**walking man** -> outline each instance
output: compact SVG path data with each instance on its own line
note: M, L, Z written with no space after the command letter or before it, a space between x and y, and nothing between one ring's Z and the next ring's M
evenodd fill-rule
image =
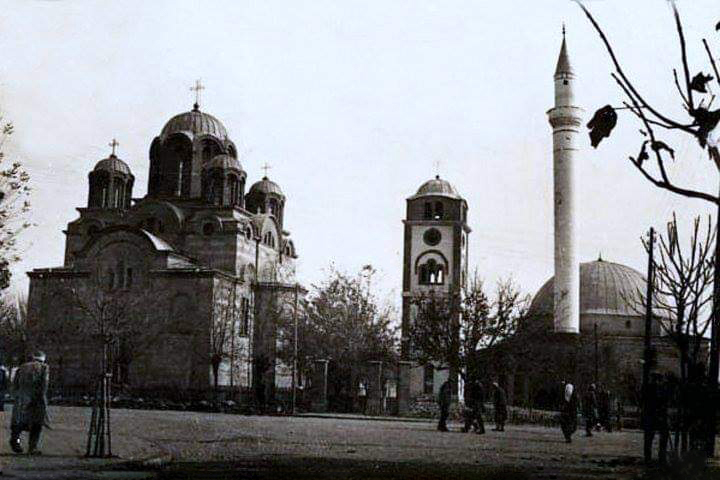
M446 380L441 386L438 397L438 401L440 409L440 417L437 429L442 432L448 432L447 424L447 420L449 416L449 412L451 400L451 388L449 380Z
M597 425L597 412L598 404L595 384L590 384L583 399L583 414L585 421L586 436L590 438L592 435L592 429Z
M480 382L476 380L472 380L467 383L465 391L465 424L462 432L469 432L471 427L476 433L481 434L485 433L484 423L482 415L484 408L484 393L483 388Z
M20 436L23 431L29 432L28 449L28 454L38 456L41 452L37 449L43 426L48 426L47 399L47 392L49 381L49 366L45 363L46 355L41 352L36 352L32 357L31 361L20 366L17 370L13 379L13 394L15 403L13 409L11 421L11 433L10 446L14 453L23 453L20 440Z
M506 393L500 386L498 382L493 382L494 392L493 400L495 413L495 421L496 425L493 431L504 431L504 425L507 419L507 404Z
M670 394L668 386L663 380L662 376L658 374L653 374L649 380L643 401L642 422L644 433L644 459L647 465L652 459L652 445L656 433L659 433L658 458L661 465L665 465L669 435L668 402Z

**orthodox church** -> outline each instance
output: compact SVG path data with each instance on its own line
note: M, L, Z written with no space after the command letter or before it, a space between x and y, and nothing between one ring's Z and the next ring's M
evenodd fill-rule
M253 388L264 398L271 396L276 380L274 309L278 297L298 287L295 281L296 248L284 226L286 198L280 186L266 176L246 189L248 175L239 161L237 150L222 122L199 107L199 95L193 109L170 118L150 144L147 195L133 199L134 176L126 163L118 157L114 139L110 155L98 162L88 176L88 205L77 209L79 217L68 224L63 266L30 271L29 322L40 334L57 383L67 388L88 386L98 373L98 348L92 348L93 337L102 337L104 326L120 332L108 347L114 381L142 389L206 389L215 385ZM121 319L111 317L119 311L154 330L142 348L138 333L129 328L133 338L123 338ZM78 316L92 317L91 332L73 339L70 326Z

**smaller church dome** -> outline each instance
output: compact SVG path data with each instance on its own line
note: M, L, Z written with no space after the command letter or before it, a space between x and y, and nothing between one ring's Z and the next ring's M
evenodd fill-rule
M203 165L203 169L211 169L216 168L225 170L228 169L233 169L238 171L242 171L242 167L239 161L235 158L230 155L226 154L217 155Z
M215 117L198 109L194 109L188 112L182 113L171 118L164 126L161 133L161 137L167 137L175 133L185 132L194 135L201 135L206 134L211 135L219 139L224 140L228 137L227 131L223 124Z
M460 199L462 198L456 190L447 180L441 179L439 175L421 185L416 194L410 198L415 198L423 196L442 196L455 199Z
M257 182L252 185L249 191L249 196L256 193L265 194L275 194L279 196L284 196L282 191L278 184L270 180L265 176L262 180Z
M101 171L116 172L121 173L127 175L132 175L129 166L125 162L118 158L114 154L109 157L99 161L95 166L93 171Z

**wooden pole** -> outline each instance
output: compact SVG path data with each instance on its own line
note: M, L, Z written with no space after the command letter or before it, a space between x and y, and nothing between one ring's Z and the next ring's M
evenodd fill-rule
M651 351L652 301L654 277L654 263L653 259L655 235L654 228L651 227L649 233L649 245L647 278L645 328L644 339L644 361L643 366L642 389L643 411L647 400L647 387L649 382L650 372Z
M294 327L294 346L293 361L292 384L292 415L296 414L296 394L297 380L296 380L298 364L297 360L298 352L298 285L296 282L294 290L294 311L293 315Z

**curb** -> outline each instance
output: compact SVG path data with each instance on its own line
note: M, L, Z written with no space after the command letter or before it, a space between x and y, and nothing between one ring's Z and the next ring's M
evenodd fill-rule
M424 423L433 423L437 422L437 419L427 418L405 417L387 416L389 417L367 416L344 415L338 414L306 413L300 414L290 415L291 417L300 418L312 418L329 419L350 420L373 421L401 422Z

